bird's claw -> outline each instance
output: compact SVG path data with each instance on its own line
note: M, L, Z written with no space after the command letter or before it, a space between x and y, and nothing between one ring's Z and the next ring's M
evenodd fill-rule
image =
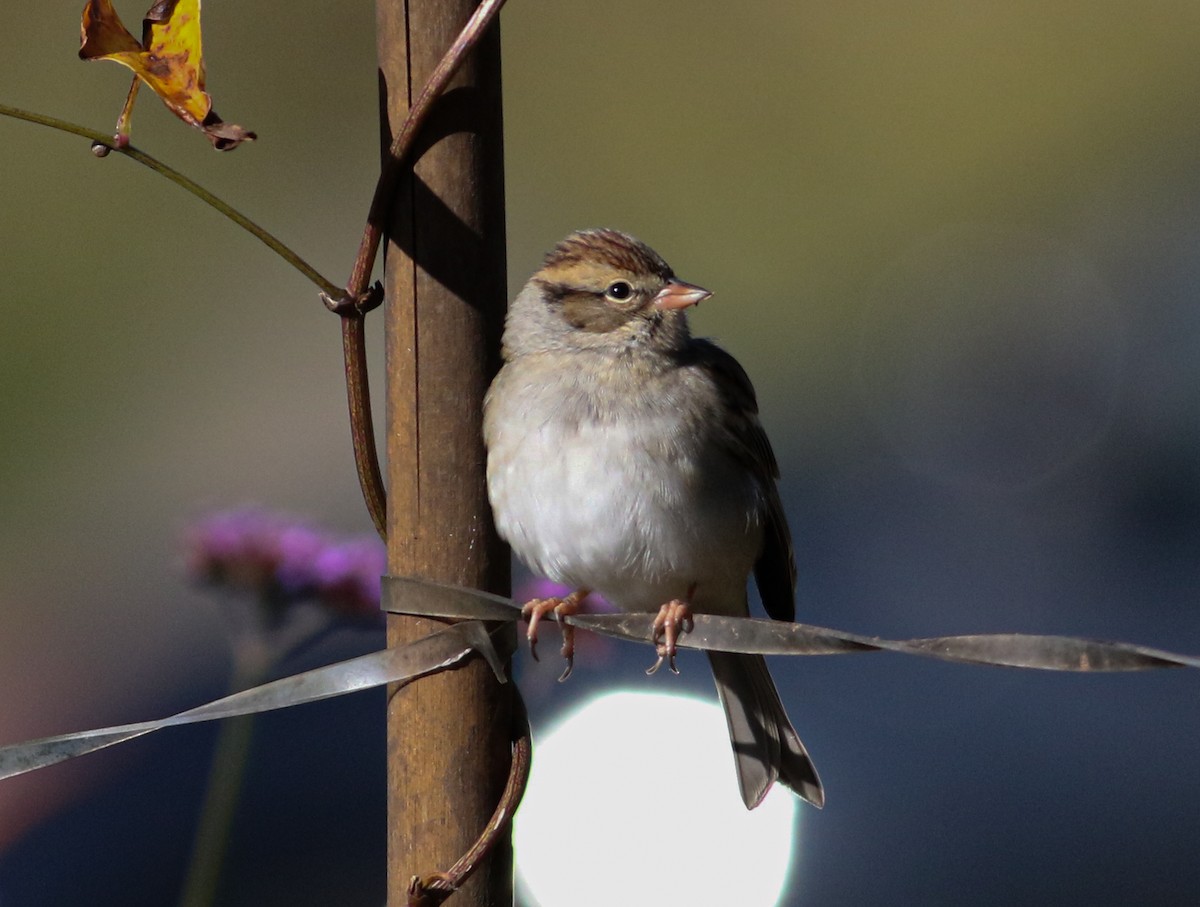
M656 643L657 658L654 664L645 671L647 675L654 675L665 661L672 673L678 675L679 671L676 665L677 642L681 634L691 632L695 626L690 607L686 602L677 599L662 605L653 623L652 641Z
M667 658L669 667L672 673L679 675L679 671L675 662L675 654L671 654L668 659L663 651L660 651L655 662L645 671L646 675L651 676L655 674L660 668L664 662L664 659Z
M536 648L538 624L547 615L551 613L560 626L563 638L561 653L566 661L566 667L558 679L559 683L565 680L572 674L575 647L574 642L574 627L561 620L564 616L576 613L579 609L581 603L588 594L588 590L577 590L562 598L533 599L522 607L522 616L529 624L526 635L529 642L531 657L539 661Z
M549 599L534 599L524 604L521 610L522 618L528 622L528 626L526 635L531 656L536 661L540 660L537 653L538 631L538 624L546 614L552 612L555 607L561 603L561 599L547 598Z

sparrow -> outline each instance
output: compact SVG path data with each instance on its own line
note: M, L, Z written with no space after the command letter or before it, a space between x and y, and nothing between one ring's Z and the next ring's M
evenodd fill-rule
M753 573L767 614L778 620L794 620L795 567L790 534L776 484L779 467L758 417L755 393L747 374L734 358L710 340L691 337L685 310L711 296L709 291L678 279L663 258L636 238L608 228L575 231L552 249L508 309L502 344L503 363L483 403L488 493L499 533L530 570L575 590L565 597L532 601L525 606L531 648L542 616L571 614L592 591L622 610L654 613L659 657L674 666L676 642L689 628L692 613L747 616L747 579ZM824 793L813 764L787 716L762 656L707 652L733 747L741 797L748 809L757 806L777 780L817 807L823 806ZM564 625L564 656L574 655L570 628Z

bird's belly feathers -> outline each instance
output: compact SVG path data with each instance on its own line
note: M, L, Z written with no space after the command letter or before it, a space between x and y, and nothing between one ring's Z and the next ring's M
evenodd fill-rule
M520 418L531 430L489 439L489 489L499 530L520 558L536 572L569 586L591 588L626 610L652 610L673 598L686 598L692 585L697 586L696 610L738 612L744 608L746 579L761 547L761 495L749 474L722 448L695 435L676 413L661 412L622 422L559 419L551 411L541 420L527 410Z

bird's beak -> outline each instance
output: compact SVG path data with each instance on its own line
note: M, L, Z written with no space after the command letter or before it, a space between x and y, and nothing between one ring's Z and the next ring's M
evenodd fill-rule
M710 297L712 293L704 288L675 279L671 279L664 288L657 293L652 302L654 307L661 310L681 310L696 304Z

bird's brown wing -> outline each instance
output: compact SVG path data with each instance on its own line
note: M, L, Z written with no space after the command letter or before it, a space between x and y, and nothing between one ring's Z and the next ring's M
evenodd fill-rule
M754 567L755 578L767 615L779 620L794 620L796 571L790 534L776 482L779 476L778 465L768 438L759 420L756 396L748 375L733 356L708 340L694 340L690 345L694 364L708 373L724 398L725 428L734 453L758 478L765 504L763 548Z

